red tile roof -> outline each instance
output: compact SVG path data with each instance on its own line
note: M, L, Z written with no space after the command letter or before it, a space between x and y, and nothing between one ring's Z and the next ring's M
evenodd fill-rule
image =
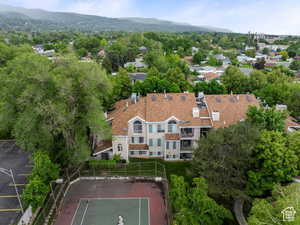
M113 135L122 135L126 136L128 133L128 121L137 116L149 122L157 122L164 121L173 116L180 120L179 126L184 127L193 126L216 127L221 127L228 126L241 120L245 119L247 110L250 105L260 106L254 95L205 95L205 100L207 104L208 108L199 108L199 113L200 117L193 117L192 110L197 107L196 99L194 93L169 93L167 94L148 94L147 96L143 97L134 105L130 100L121 100L115 104L115 110L108 115L112 120L112 131ZM211 117L211 113L217 110L220 114L220 121L214 121L212 124Z

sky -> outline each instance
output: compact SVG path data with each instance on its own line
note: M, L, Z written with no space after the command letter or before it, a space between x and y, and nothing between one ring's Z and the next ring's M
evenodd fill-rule
M38 8L53 11L63 11L111 17L142 17L162 19L202 26L202 25L226 28L236 32L247 33L248 31L269 34L300 35L300 0L0 0L0 3L28 8Z

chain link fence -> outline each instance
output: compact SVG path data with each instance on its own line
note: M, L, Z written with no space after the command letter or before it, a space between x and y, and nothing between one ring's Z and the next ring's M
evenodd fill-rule
M64 181L62 184L53 184L53 192L48 194L46 198L43 206L36 212L36 216L34 220L33 225L52 225L60 210L60 207L70 183L80 177L160 177L166 179L166 170L164 165L156 161L150 162L139 162L126 164L120 163L105 163L105 161L101 161L100 163L92 162L88 162L82 165L74 171L66 170L63 177Z

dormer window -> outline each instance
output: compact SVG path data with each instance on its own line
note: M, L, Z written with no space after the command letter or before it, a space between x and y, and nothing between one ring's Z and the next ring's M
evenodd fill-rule
M142 133L142 122L140 121L135 121L133 125L134 134L135 133Z
M170 120L168 123L168 133L176 133L177 128L176 124L178 123L174 120Z

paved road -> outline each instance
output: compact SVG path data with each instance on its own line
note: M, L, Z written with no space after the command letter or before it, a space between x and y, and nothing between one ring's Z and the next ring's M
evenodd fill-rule
M29 158L30 154L17 146L15 144L13 141L0 141L0 168L12 169L14 174L16 184L19 191L21 193L28 176L30 173L32 168ZM19 211L20 207L16 194L13 184L12 179L8 176L4 174L0 173L0 225L10 225L15 223L21 212ZM10 210L17 210L15 211L8 211Z

